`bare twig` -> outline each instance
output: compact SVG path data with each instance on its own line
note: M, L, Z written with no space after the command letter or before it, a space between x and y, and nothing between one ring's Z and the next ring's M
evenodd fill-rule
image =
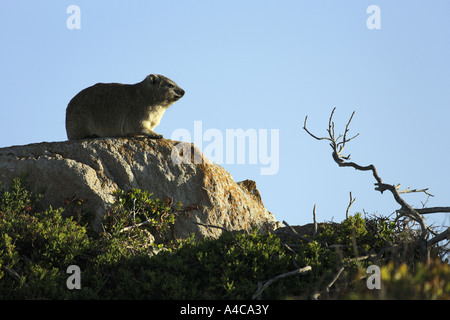
M268 286L277 281L281 279L297 275L302 275L307 273L312 270L311 266L305 266L307 267L299 268L297 269L277 276L264 282L262 285L260 283L258 289L252 297L253 300L257 299Z
M349 196L350 194L350 199L349 204L346 211L346 218L348 219L350 207L351 207L356 199L357 198L353 198L352 195L352 194L350 191Z
M345 269L345 266L346 265L342 266L341 267L336 274L324 289L323 291L329 292L329 291L336 281L337 281L341 274ZM316 296L318 299L317 295L316 293ZM320 298L320 293L319 296Z
M402 184L397 184L399 185L395 186L398 191L399 194L408 193L423 192L429 196L433 197L435 196L427 192L429 189L430 188L422 189L415 189L411 190L409 186L406 190L398 190L401 185Z
M315 203L313 209L313 213L314 229L313 236L316 237L318 232L318 228L316 216L316 205Z
M290 231L295 234L298 234L296 230L289 225L285 220L283 220L283 224L287 226Z
M138 224L135 224L131 226L123 228L118 232L120 233L125 232L130 230L134 228L135 228L145 225L151 224L152 223L148 220L147 220L143 222Z
M307 242L311 242L314 241L304 236L299 234L296 230L285 221L283 219L283 224L286 225L286 226L292 234L290 235L292 236L305 241Z
M429 240L428 241L428 246L432 246L438 243L438 242L448 239L446 240L450 240L450 228L447 228L445 231L437 235L433 238Z
M338 279L347 266L352 262L356 261L357 262L372 258L378 257L380 255L375 254L365 255L367 256L358 257L349 260L340 267L338 271L332 279L327 285L325 288L320 291L316 291L315 293L311 295L311 298L315 300L319 299L323 293L324 292L329 292L329 291L334 284Z
M427 203L428 203L430 196L428 196L425 202L422 202L421 200L422 208L425 208Z
M346 126L344 135L343 136L343 141L342 141L336 144L338 148L340 144L341 146L339 150L339 154L344 150L345 146L346 143L352 140L358 136L359 136L359 133L356 134L356 135L349 139L346 138L347 134L349 130L349 126L352 120L355 113L355 111L354 110Z
M6 271L6 273L10 275L13 279L20 283L21 282L21 278L19 274L16 271L5 266L1 267Z
M331 141L331 139L326 137L322 137L320 138L316 136L310 132L309 131L306 127L307 120L308 116L306 116L305 119L303 129L311 136L317 140L327 140Z

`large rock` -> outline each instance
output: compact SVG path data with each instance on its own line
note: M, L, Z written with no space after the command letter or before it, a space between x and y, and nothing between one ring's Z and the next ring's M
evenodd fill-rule
M196 223L221 227L230 230L247 230L254 226L264 230L276 228L279 224L271 213L265 209L255 183L249 179L237 184L228 172L218 165L207 160L197 148L189 146L184 152L194 150L191 159L188 163L177 163L175 155L186 157L177 141L163 139L155 140L144 138L115 138L34 144L0 148L0 181L3 188L7 188L13 178L25 174L32 192L44 194L40 203L44 206L62 207L73 199L83 199L87 209L94 213L93 226L98 229L101 225L102 217L114 201L112 192L118 189L127 190L136 188L153 192L154 196L163 199L169 197L176 201L180 201L184 206L197 205L198 209L192 210L188 216L179 215L174 227L174 237L184 238L193 232L199 237L209 236L216 237L222 233L222 229L202 226Z

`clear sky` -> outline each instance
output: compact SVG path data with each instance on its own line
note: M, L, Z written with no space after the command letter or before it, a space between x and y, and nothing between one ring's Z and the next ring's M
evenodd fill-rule
M350 133L361 135L345 147L352 160L362 165L373 163L385 182L413 188L428 188L435 197L429 199L427 206L450 206L450 2L446 0L421 1L413 0L272 1L250 0L91 1L24 1L0 0L0 147L66 139L65 126L65 109L71 98L81 90L98 82L137 83L153 72L162 74L176 81L187 93L168 110L155 131L169 138L181 129L190 132L193 140L195 123L201 124L199 140L206 149L211 142L205 133L220 133L223 140L223 166L237 181L255 179L265 205L277 218L294 225L312 222L312 207L317 204L318 221L344 219L350 190L356 200L351 210L388 215L398 208L391 195L375 192L371 173L336 166L331 157L331 149L326 141L315 141L302 130L304 118L309 114L309 130L318 135L325 135L330 112L335 106L336 131L342 131L352 111L356 111ZM243 165L226 153L226 131L239 129L257 133L258 156L246 154ZM68 29L67 18L73 26L72 11L66 11L71 4L80 8L79 29ZM410 204L420 208L427 198L423 193L404 196ZM270 175L262 175L262 168L267 168L267 156L277 148L270 159L275 166ZM439 214L429 221L450 225L449 214ZM366 12L369 5L378 5L379 17ZM379 29L368 29L367 19L371 25L379 21ZM256 149L248 144L245 149L249 153Z

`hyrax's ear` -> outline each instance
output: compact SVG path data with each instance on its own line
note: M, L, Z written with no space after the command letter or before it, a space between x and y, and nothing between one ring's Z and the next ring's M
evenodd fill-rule
M147 79L151 82L149 83L154 84L156 83L158 79L158 75L152 74L147 77Z

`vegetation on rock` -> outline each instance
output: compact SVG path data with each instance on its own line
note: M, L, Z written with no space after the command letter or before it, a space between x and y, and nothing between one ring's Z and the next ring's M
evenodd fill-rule
M133 189L127 192L119 190L115 193L116 202L103 222L103 232L94 233L81 217L68 217L62 208L41 211L35 208L40 196L30 194L19 179L15 179L9 191L0 192L0 298L5 299L248 299L252 298L273 299L343 298L358 299L374 298L391 299L450 299L450 266L442 261L444 250L436 244L431 251L431 263L425 264L416 259L418 234L402 221L393 221L385 217L364 217L358 213L339 223L321 223L316 234L298 234L286 228L283 232L261 233L255 232L225 232L217 239L194 240L193 236L184 240L171 240L170 229L178 214L187 214L180 203L174 205L170 199L161 200L153 198L150 192ZM368 277L367 268L371 263L381 267L381 289L368 290L366 283ZM69 265L77 265L81 271L81 289L70 290L67 286ZM309 271L297 274L293 271L310 266Z

